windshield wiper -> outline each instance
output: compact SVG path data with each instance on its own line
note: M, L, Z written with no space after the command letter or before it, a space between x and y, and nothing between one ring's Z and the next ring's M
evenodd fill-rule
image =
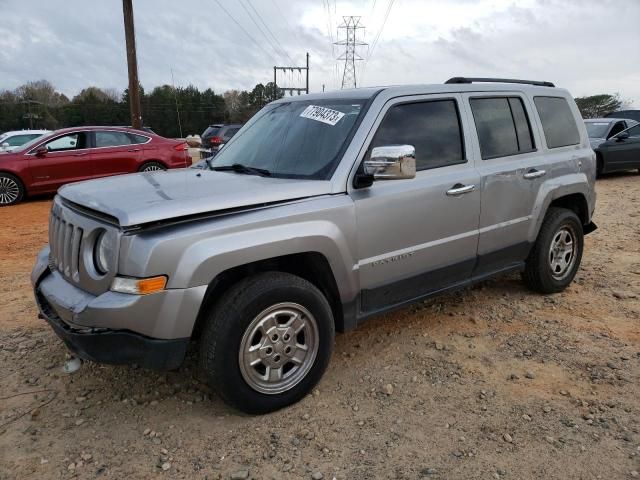
M265 176L269 176L272 174L269 170L253 167L243 165L238 163L235 163L231 165L219 166L210 166L211 170L216 171L233 171L238 173L256 175Z

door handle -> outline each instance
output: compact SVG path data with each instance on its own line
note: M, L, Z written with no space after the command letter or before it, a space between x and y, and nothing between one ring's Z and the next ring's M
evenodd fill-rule
M526 179L533 179L541 177L547 174L545 170L530 169L530 170L526 172L523 176Z
M141 150L137 148L135 149L129 149L128 152L137 152Z
M79 157L87 155L86 151L85 153L77 153L72 156Z
M449 196L458 196L464 194L469 193L475 190L475 185L465 185L458 183L457 183L450 189L445 192Z

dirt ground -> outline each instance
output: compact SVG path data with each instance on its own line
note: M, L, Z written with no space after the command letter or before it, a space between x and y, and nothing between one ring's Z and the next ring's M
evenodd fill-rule
M517 274L490 281L476 287L369 320L357 330L337 336L335 352L326 375L312 395L290 408L265 416L245 416L229 408L194 378L194 355L178 372L164 373L87 363L73 376L61 371L67 350L36 314L28 277L36 253L45 243L50 198L0 209L0 479L98 478L113 479L131 478L380 479L619 479L639 477L640 465L640 176L632 172L598 180L597 231L587 238L583 265L573 284L565 293L544 297L525 290Z

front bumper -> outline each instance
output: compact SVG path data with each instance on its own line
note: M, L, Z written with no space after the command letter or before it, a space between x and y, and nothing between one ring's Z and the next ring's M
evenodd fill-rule
M48 263L49 251L48 247L40 252L31 277L36 300L42 317L46 320L71 351L84 359L105 363L118 364L136 363L146 368L163 369L175 369L182 363L206 288L206 286L183 289L173 289L146 296L130 295L108 291L96 297L74 286L57 271L49 269Z

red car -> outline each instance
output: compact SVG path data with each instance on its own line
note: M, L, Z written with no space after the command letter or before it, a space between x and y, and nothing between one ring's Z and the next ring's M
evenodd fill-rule
M16 204L29 195L55 192L61 185L72 182L127 173L152 171L186 167L191 163L186 143L166 138L144 131L119 127L77 127L58 130L29 142L15 152L0 154L0 206Z

